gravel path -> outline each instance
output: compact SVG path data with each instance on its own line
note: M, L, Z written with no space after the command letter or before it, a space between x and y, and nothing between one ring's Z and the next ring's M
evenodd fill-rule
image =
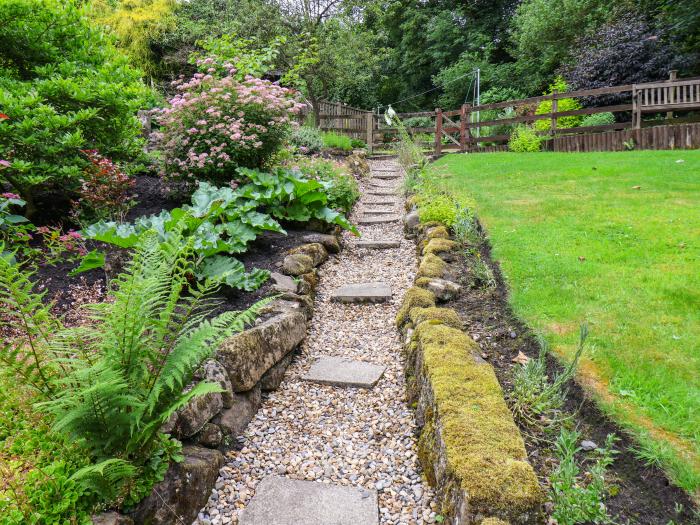
M432 491L422 477L417 458L414 414L405 401L404 374L399 337L394 325L394 317L401 299L414 278L416 257L413 243L403 238L401 222L360 227L364 239L400 240L400 249L368 250L355 247L356 238L345 233L345 249L322 266L313 319L300 353L290 367L280 388L269 396L239 441L241 449L230 452L207 506L194 525L236 524L239 513L253 496L258 482L268 474L379 490L380 524L406 525L435 523L435 505ZM338 356L380 364L388 367L383 377L372 390L316 385L300 380L313 361L319 356ZM342 284L384 280L392 285L393 301L383 304L350 305L330 302L330 293ZM399 168L394 161L371 161L372 168ZM364 194L368 187L362 182L363 196L356 209L379 199ZM396 196L395 210L402 215L402 200ZM382 181L382 186L397 187L401 181Z

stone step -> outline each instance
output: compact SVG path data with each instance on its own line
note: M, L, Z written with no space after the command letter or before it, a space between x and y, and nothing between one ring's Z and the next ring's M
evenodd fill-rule
M397 204L397 200L391 200L384 198L386 199L379 199L374 201L368 202L362 202L363 205L368 206L389 206L389 205L393 206Z
M368 195L381 196L385 196L396 195L397 191L393 189L380 189L374 188L376 189L370 189L367 193Z
M390 215L398 213L394 208L389 209L385 208L383 209L377 208L373 209L367 208L363 208L360 210L363 216L372 215Z
M308 372L303 378L306 381L338 387L373 388L382 376L386 367L361 361L356 361L335 357L321 357L315 361Z
M396 167L397 168L375 168L370 171L377 172L392 173L396 173L400 172L400 168Z
M254 497L240 515L239 525L379 525L377 492L359 487L351 487L307 481L293 480L279 476L267 476L257 485Z
M402 176L398 173L387 173L377 172L372 174L373 178L385 180L396 179L400 178Z
M384 302L390 300L392 296L391 286L384 282L369 282L365 283L358 283L345 285L333 291L331 295L331 300L339 302L349 303L362 302Z
M360 240L355 243L356 248L375 249L387 249L396 248L400 247L400 241L378 240Z
M402 219L397 215L393 215L371 216L364 215L357 219L357 224L362 225L368 225L390 223L397 222Z

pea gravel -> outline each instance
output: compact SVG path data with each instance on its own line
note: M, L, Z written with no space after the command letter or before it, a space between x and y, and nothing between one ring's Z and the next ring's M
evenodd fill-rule
M403 237L401 223L361 226L362 240L400 240L400 247L386 250L356 248L357 238L344 233L345 250L333 256L321 267L314 315L300 353L289 368L279 389L269 395L243 435L238 438L237 450L231 450L207 505L193 525L237 524L240 512L254 495L256 485L264 476L274 474L296 479L377 489L381 524L406 525L436 523L434 494L423 478L416 454L416 426L413 412L406 403L403 361L399 336L393 322L400 300L413 281L416 268L415 245ZM301 379L319 356L345 357L386 366L384 375L373 389L339 388L306 382ZM347 304L330 302L331 292L342 285L382 280L390 284L394 294L390 302L379 304ZM400 169L394 160L371 161L372 169ZM363 195L356 209L379 198L364 196L367 183L365 178L360 184ZM387 187L398 188L401 180L383 182ZM401 210L401 198L397 195L395 209Z

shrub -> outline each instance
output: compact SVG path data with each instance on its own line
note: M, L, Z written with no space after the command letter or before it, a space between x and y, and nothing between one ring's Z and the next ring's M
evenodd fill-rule
M258 303L246 312L226 312L208 320L212 307L211 297L218 285L212 280L193 285L189 279L192 269L193 242L176 233L164 244L152 230L138 240L133 258L124 272L110 284L114 300L91 307L92 324L66 330L42 303L41 295L34 293L32 279L18 266L0 257L0 300L3 321L23 325L25 333L10 344L1 355L4 371L34 391L43 401L36 406L54 417L53 429L79 444L87 453L91 462L70 477L86 490L97 492L102 499L130 506L141 500L164 475L170 460L180 460L180 444L159 430L174 412L194 398L222 390L218 384L201 382L186 390L197 368L214 350L221 341L254 320L263 303Z
M341 212L346 213L350 211L355 202L359 199L360 195L358 184L354 177L346 173L337 165L331 161L319 159L309 159L298 163L297 166L301 173L307 177L326 183L327 185L325 192L328 198L328 206Z
M457 209L453 200L447 194L430 191L421 194L418 203L418 209L421 222L431 222L435 221L443 224L448 227L452 227L455 222L457 215Z
M302 126L292 131L290 143L299 150L298 151L304 154L309 154L318 153L324 146L324 141L320 133L317 128L308 126Z
M594 114L586 116L582 121L580 125L581 127L598 126L609 125L615 123L615 118L612 112L604 112L602 113Z
M537 134L535 130L531 127L523 125L519 125L514 130L509 140L508 145L510 151L517 152L536 152L540 151L543 138Z
M191 188L199 180L220 184L230 182L238 167L259 168L265 164L282 144L291 124L291 116L298 113L304 106L295 100L294 92L265 80L249 77L239 83L231 74L220 79L208 74L198 73L189 81L179 80L172 83L179 92L170 102L168 107L161 110L158 120L162 130L157 135L163 155L161 174L166 181L178 183L186 189Z
M72 215L79 223L92 222L99 220L113 220L122 218L134 203L129 197L128 193L136 181L118 167L114 162L104 157L97 150L85 150L83 152L91 163L83 172L81 185L78 191L78 198L72 202Z
M561 112L581 109L581 105L577 100L570 98L557 99L557 111ZM557 119L557 128L571 128L579 126L583 117L576 114L575 116L561 117ZM568 90L568 86L562 77L557 77L554 83L550 85L545 95L550 95L555 91L558 93L564 93ZM540 103L537 108L535 114L540 115L549 114L552 110L552 100L545 100ZM535 121L534 126L535 130L540 131L548 131L551 127L551 121L547 119Z
M353 138L352 140L351 138L351 147L354 149L363 149L367 147L367 144L362 140Z
M332 149L339 149L345 151L352 151L353 147L350 137L332 132L322 132L321 135L324 143L324 147Z
M2 193L0 196L0 243L24 254L30 252L29 242L32 238L32 233L35 227L22 215L18 215L17 211L25 206L26 202L17 195L12 193ZM0 250L0 257L5 254Z
M132 161L142 155L142 142L136 110L153 103L153 94L141 81L139 72L128 65L126 57L118 53L101 30L91 27L75 3L56 0L0 0L0 93L0 106L4 115L0 116L0 157L9 163L9 167L0 171L0 181L7 183L27 202L27 216L31 218L37 208L36 195L38 187L47 187L69 194L78 187L81 173L88 163L79 149L93 148L116 161ZM27 38L28 35L41 35L41 38Z

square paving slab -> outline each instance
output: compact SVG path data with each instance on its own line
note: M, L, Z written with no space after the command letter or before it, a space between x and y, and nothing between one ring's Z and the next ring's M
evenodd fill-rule
M370 388L374 387L385 371L385 367L378 365L360 361L356 361L335 357L321 357L312 365L309 372L302 378L307 381L333 386L343 387Z
M391 287L386 282L370 282L366 283L350 284L341 287L333 291L330 298L335 301L348 303L361 302L384 302L392 298L392 294Z
M267 476L257 486L255 495L240 515L239 525L379 525L377 495L376 491L307 481L293 480L278 476Z

